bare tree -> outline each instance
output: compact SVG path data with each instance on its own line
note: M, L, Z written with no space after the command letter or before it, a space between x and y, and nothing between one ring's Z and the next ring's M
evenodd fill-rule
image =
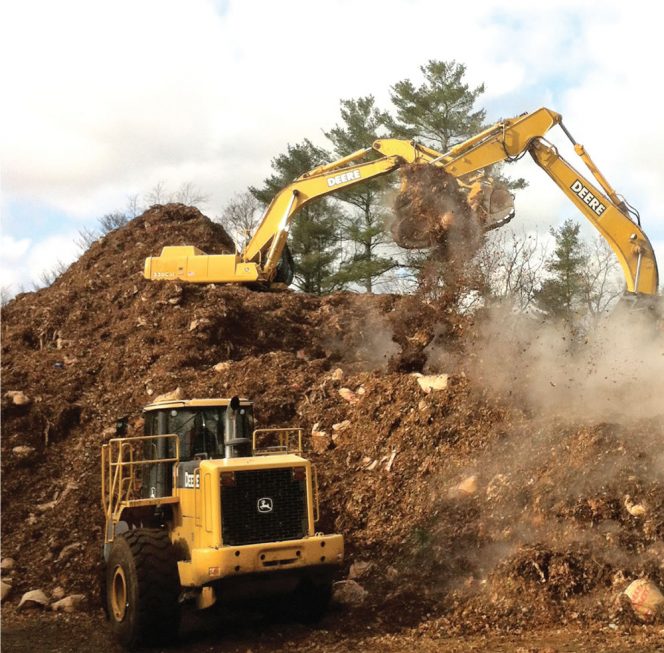
M482 294L485 300L511 298L519 310L526 311L531 304L540 281L546 258L546 251L539 241L537 234L529 234L523 231L519 233L512 230L497 230L488 234L484 245L478 254L475 261L481 280Z
M145 203L149 206L167 203L169 198L167 194L165 185L163 181L159 181L151 190L144 195Z
M171 195L170 201L181 203L190 206L203 207L209 200L209 195L202 192L200 188L196 187L192 182L184 182L176 192Z
M596 316L606 312L624 292L624 282L621 277L621 270L615 255L605 239L597 235L590 243L584 244L588 263L582 274L582 287L586 305L591 315Z
M144 211L144 207L140 202L138 194L134 194L127 197L127 208L125 214L131 219L135 218Z
M228 203L224 206L221 217L214 220L221 224L230 234L240 249L244 247L253 233L254 233L261 220L264 206L251 192L247 191L240 194L235 194Z
M90 247L100 236L98 232L85 226L80 228L77 235L73 241L82 252L87 251Z
M116 211L105 215L98 219L102 236L103 235L125 225L129 221L129 217L124 213Z
M17 293L14 292L12 284L6 284L1 286L0 287L0 306L5 306ZM23 292L19 288L19 292Z
M48 270L44 270L40 273L38 281L32 284L35 291L52 285L54 281L60 277L70 266L60 260L57 260L53 268Z

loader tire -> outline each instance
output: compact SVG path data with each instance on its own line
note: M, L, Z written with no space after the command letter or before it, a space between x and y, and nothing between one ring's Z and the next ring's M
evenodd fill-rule
M165 644L177 638L179 623L179 606L178 601L180 589L176 555L166 531L158 529L134 529L117 536L113 544L107 565L106 586L106 599L111 627L115 636L126 648L133 649L141 645Z

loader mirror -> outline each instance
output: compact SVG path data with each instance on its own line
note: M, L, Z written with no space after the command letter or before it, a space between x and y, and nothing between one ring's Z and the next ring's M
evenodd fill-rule
M235 396L231 398L229 405L231 409L231 410L236 411L240 408L240 401L238 396Z

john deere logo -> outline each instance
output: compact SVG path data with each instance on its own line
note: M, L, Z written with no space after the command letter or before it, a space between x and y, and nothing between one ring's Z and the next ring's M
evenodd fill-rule
M257 503L257 508L259 513L269 513L273 511L273 501L270 497L265 497L259 499Z

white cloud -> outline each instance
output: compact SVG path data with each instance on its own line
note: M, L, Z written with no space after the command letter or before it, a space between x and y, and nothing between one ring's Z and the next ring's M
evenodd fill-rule
M77 234L73 232L68 232L47 237L37 242L27 239L15 239L11 236L3 234L0 240L0 287L8 289L13 293L23 290L31 290L33 285L42 285L42 275L51 273L62 266L67 266L79 256L80 251L74 240Z

